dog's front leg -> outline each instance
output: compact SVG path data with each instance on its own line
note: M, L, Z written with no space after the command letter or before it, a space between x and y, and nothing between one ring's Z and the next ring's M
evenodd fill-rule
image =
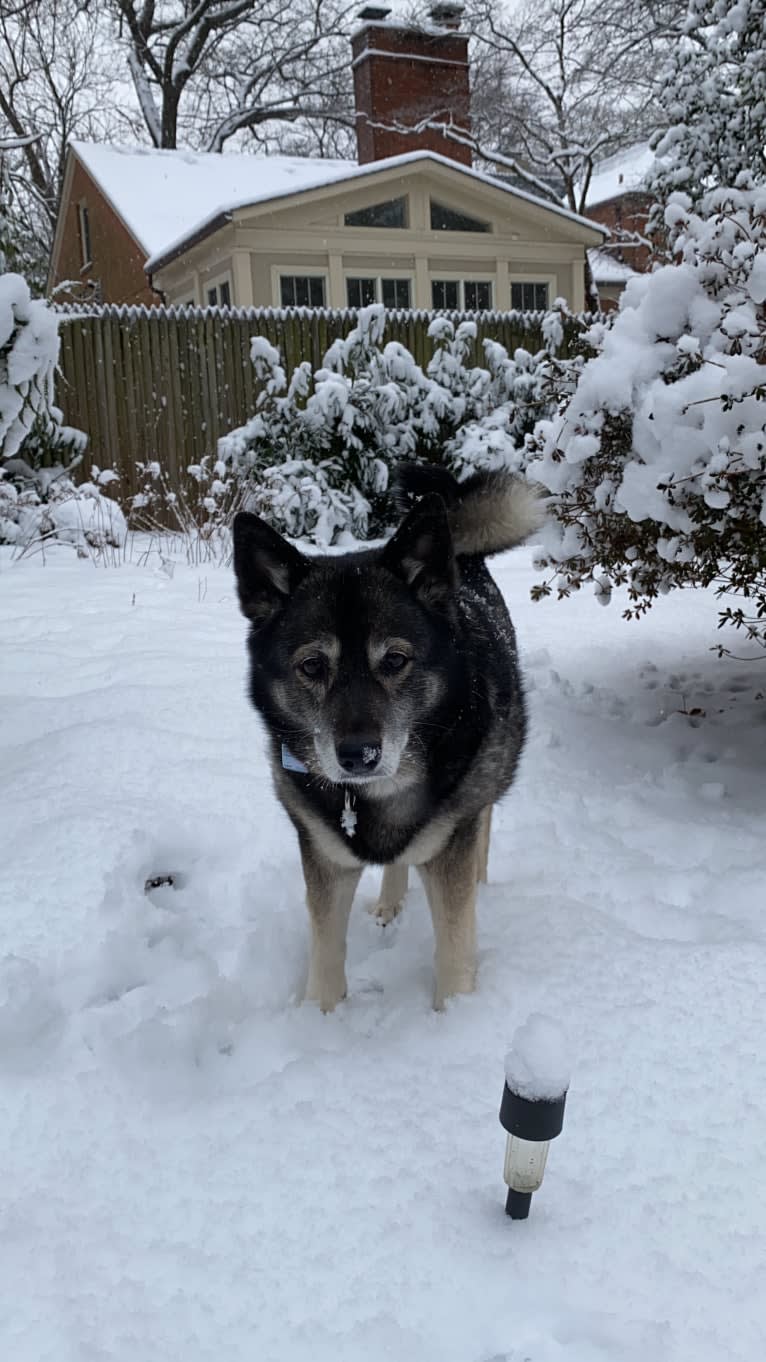
M454 994L474 992L476 970L476 884L480 850L480 818L468 820L459 826L446 846L433 860L420 867L432 917L435 940L435 984L434 1007L440 1011L446 999Z
M370 910L382 926L386 926L398 916L402 908L408 885L408 865L390 864L384 867L380 894L378 902Z
M345 965L347 926L354 895L362 870L362 866L350 868L340 866L328 860L307 834L301 834L300 844L308 907L311 924L311 948L309 972L305 997L306 1001L318 1002L323 1012L331 1012L346 995Z

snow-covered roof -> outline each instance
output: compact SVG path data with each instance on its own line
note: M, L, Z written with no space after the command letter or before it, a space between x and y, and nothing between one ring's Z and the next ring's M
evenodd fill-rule
M421 160L436 162L473 179L596 231L600 225L486 174L464 167L450 158L428 151L416 151L362 165L352 161L282 156L264 157L239 153L214 153L119 146L73 141L72 149L147 255L149 271L194 236L204 232L214 221L237 209L386 170L407 167Z
M348 160L324 160L285 156L264 157L239 153L212 153L101 144L73 141L71 147L148 256L158 253L180 237L190 235L206 222L233 207L320 186L348 176L355 168Z
M639 142L595 164L587 196L587 206L592 207L624 193L639 191L644 187L655 160L654 153L645 142Z
M593 248L588 251L589 262L594 281L597 285L624 284L637 273L630 265L614 257L609 251Z

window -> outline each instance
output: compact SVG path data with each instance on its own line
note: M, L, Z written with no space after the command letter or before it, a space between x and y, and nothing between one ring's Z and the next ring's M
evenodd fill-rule
M79 203L78 208L79 229L81 252L81 265L83 269L89 267L92 263L92 248L88 206L84 203Z
M347 303L350 308L359 308L377 302L377 278L347 278L346 282L347 292Z
M431 229L441 231L479 232L486 233L492 231L489 223L477 219L431 200L430 211Z
M323 276L317 275L308 275L294 276L280 275L280 288L281 306L286 307L323 307L325 303L325 281Z
M398 199L388 201L350 212L345 215L344 220L345 226L352 226L376 228L407 228L407 200L403 197Z
M382 302L386 309L409 309L411 305L411 286L409 278L393 279L385 278L381 280Z
M492 282L488 281L455 280L432 280L432 305L434 309L478 311L491 309L492 304Z
M549 286L547 282L511 282L511 305L513 309L524 311L531 311L546 310L549 305Z
M381 301L386 309L409 309L411 305L411 280L408 278L346 277L347 305L351 308L357 308Z
M464 306L466 311L479 311L492 309L492 284L488 281L464 281Z
M432 305L434 309L442 309L459 310L460 305L459 296L459 280L433 280L432 285Z
M229 280L223 280L215 284L209 286L207 290L207 302L209 306L220 306L222 307L231 305L231 292Z

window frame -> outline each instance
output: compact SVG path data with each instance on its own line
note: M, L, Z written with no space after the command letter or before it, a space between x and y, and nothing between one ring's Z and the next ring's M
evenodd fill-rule
M384 306L382 285L384 280L389 280L395 282L406 282L408 286L408 292L409 300L406 306L397 304L392 310L399 311L411 311L414 307L413 301L415 290L415 279L414 274L392 270L380 271L378 276L380 285L380 301Z
M391 268L375 270L368 274L363 274L359 269L343 269L343 275L346 299L344 306L349 308L355 306L348 302L348 280L353 279L375 279L375 302L383 304L382 285L384 280L406 281L409 288L409 302L407 307L398 307L388 310L399 310L403 311L412 310L415 285L414 273L406 269L402 270Z
M233 307L233 283L230 271L226 271L218 275L212 276L203 283L205 301L203 307ZM229 303L220 302L219 294L222 286L227 286L229 294ZM210 302L209 295L214 289L216 293L216 302Z
M409 198L409 194L399 194L392 198L378 201L343 213L343 228L349 230L376 231L392 231L396 232L409 229L411 225L411 218ZM348 215L366 212L384 206L389 203L403 203L403 220L401 224L391 225L367 223L348 223Z
M346 307L349 309L357 309L379 302L380 298L380 292L379 279L377 275L365 275L357 273L344 273L344 278L346 293ZM351 301L349 295L349 291L351 283L368 284L372 283L373 287L373 296L370 303L361 302L357 303Z
M446 234L451 237L456 236L474 237L492 235L494 231L494 226L491 220L482 219L449 204L440 202L429 194L428 199L428 222L429 230L439 236ZM465 228L433 227L433 211L434 207L480 224L477 228Z
M463 311L480 312L492 312L495 308L496 282L493 278L480 278L472 277L467 279L463 278L461 282L461 288L463 307ZM486 285L489 290L489 301L486 308L469 308L466 303L466 299L465 295L466 285L472 285L477 286Z
M458 282L458 306L454 310L460 312L476 310L465 308L465 284L488 284L490 289L490 304L487 311L497 310L497 277L493 274L475 274L467 278L464 274L453 271L443 271L438 276L429 274L429 283L431 287L431 311L449 311L454 309L435 307L433 303L433 284L439 282Z
M431 311L462 311L461 303L462 299L462 277L453 275L451 276L446 272L436 277L430 277L431 297ZM455 284L457 291L457 305L453 308L448 304L438 305L434 299L434 289L437 284L442 284L446 285Z
M557 279L555 275L551 275L540 272L522 274L517 271L509 271L509 297L508 302L510 310L514 310L512 301L514 284L521 285L527 284L540 285L547 285L548 291L547 309L531 309L535 311L544 311L550 308L552 299L556 292ZM518 309L523 311L526 309Z
M278 310L282 310L288 307L312 307L327 308L331 305L328 300L330 295L329 271L320 267L311 267L272 265L271 269L273 306ZM283 304L282 299L281 282L283 277L292 279L301 278L313 279L318 278L322 280L324 299L323 303L317 305L311 304Z

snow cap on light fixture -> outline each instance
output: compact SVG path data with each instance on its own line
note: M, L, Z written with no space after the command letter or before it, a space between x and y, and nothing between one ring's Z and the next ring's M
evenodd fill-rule
M557 1023L542 1014L532 1014L514 1035L511 1048L505 1059L505 1082L499 1117L507 1134L504 1179L509 1189L506 1202L506 1212L512 1219L526 1219L529 1213L532 1194L542 1183L550 1142L562 1129L571 1065L566 1041Z

